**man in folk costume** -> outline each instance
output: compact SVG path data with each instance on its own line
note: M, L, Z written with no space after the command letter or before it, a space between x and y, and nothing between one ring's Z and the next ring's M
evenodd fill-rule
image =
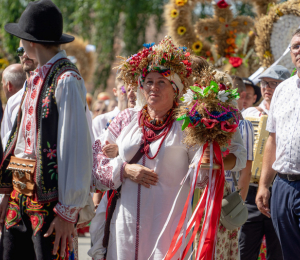
M251 180L248 194L245 202L247 206L249 214L247 222L242 226L239 241L241 258L247 260L257 259L263 238L265 235L267 250L267 259L278 260L283 259L280 244L271 219L263 215L258 209L255 203L255 197L257 193L258 184L254 183ZM258 107L252 107L247 109L242 113L243 117L260 117L263 115L268 115L273 95L276 88L281 82L289 78L290 74L286 68L280 65L273 66L260 75L259 79L261 79L261 91L264 99Z
M65 52L60 50L60 44L67 43L73 41L73 37L62 33L63 23L62 15L58 8L49 0L43 0L34 2L30 2L21 17L18 24L9 24L5 26L6 31L20 38L28 57L37 60L39 64L38 68L32 72L22 99L19 112L6 147L0 173L0 193L6 194L0 206L0 221L3 230L0 247L0 258L5 260L26 258L40 260L70 258L73 254L72 236L74 235L74 225L77 221L79 212L86 204L89 194L89 189L92 160L91 139L86 116L86 91L84 82L75 65L68 60Z

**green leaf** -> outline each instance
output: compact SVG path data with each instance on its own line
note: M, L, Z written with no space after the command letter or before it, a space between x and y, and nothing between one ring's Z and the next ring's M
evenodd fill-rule
M163 58L160 63L163 65L165 62L166 64L166 60Z
M185 101L184 97L181 97L180 100L184 102Z
M218 84L214 81L211 81L210 84L211 89L216 93L218 93L219 88Z
M192 86L189 88L195 92L202 94L202 89L196 86Z
M184 122L182 126L182 131L188 126L190 122L190 118L188 117L187 116L184 120Z
M186 113L185 115L183 115L176 119L178 121L180 121L186 118L187 117Z
M203 91L204 96L205 95L209 92L210 88L210 86L206 87Z
M48 141L47 144L48 148L51 148L50 143Z
M55 172L51 174L51 181L55 176Z
M56 164L56 162L52 162L47 165L47 166L51 165Z

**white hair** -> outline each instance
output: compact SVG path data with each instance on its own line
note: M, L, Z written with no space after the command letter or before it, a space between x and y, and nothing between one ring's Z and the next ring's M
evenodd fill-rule
M7 68L2 75L4 81L6 85L9 81L15 88L20 89L22 88L24 83L26 79L26 73L23 71L17 71L13 68Z

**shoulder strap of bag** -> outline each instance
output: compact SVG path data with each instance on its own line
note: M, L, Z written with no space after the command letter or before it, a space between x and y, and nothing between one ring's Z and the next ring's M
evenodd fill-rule
M238 184L235 176L235 172L230 171L232 172L231 173L235 187L238 187Z

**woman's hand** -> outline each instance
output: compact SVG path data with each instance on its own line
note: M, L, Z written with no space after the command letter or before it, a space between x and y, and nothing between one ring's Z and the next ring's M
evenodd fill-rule
M135 182L144 186L147 188L148 188L152 187L149 185L157 185L158 179L158 175L152 170L144 166L137 164L126 164L124 171L124 177L127 178L128 178L134 182Z
M106 144L103 148L103 151L104 155L108 157L109 158L114 158L118 156L118 145L115 144L111 144L107 141L106 140Z

